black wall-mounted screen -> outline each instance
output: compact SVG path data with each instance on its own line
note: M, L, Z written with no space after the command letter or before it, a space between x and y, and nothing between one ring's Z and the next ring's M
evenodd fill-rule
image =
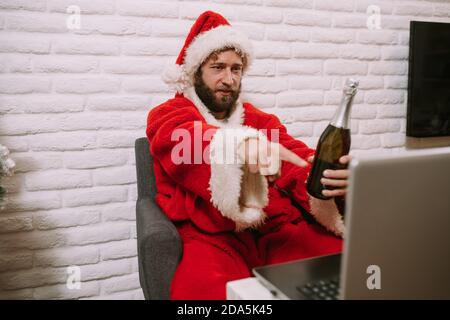
M442 23L410 21L409 64L408 89L407 116L407 121L406 136L415 137L450 136L450 23Z

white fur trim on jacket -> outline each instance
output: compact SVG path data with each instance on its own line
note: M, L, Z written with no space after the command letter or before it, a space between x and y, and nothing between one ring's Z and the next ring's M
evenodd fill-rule
M341 215L338 210L336 204L333 199L327 200L318 199L309 195L309 201L310 205L311 213L318 222L328 230L341 237L344 237L345 231L345 227L344 222Z
M255 228L263 223L266 216L263 209L268 203L268 184L266 178L259 174L253 174L245 170L244 162L239 153L241 143L247 139L253 137L267 140L266 136L261 132L253 128L243 125L245 116L243 104L238 102L235 109L227 120L219 120L214 117L196 94L195 89L191 87L184 91L185 97L192 101L207 123L219 127L210 143L210 153L211 175L209 189L211 193L211 202L222 214L235 222L237 232L249 228Z
M216 208L226 217L232 220L236 223L236 230L239 231L249 228L255 228L261 225L264 221L266 216L263 209L268 203L268 184L266 178L259 174L254 174L249 172L239 152L241 144L247 139L252 137L262 139L266 139L265 135L254 128L246 127L240 128L225 128L217 130L210 144L211 179L209 188L211 192L211 201Z
M203 103L196 93L195 88L191 87L185 90L184 95L187 98L192 102L208 124L223 128L241 128L244 121L244 109L242 103L239 101L237 101L236 107L232 114L230 115L228 119L223 120L219 120L214 117L209 110Z
M239 153L241 143L247 139L253 137L261 139L268 139L263 133L253 128L243 125L245 113L242 103L238 102L235 109L227 120L219 120L214 117L196 94L195 90L192 86L184 92L185 97L192 101L207 123L219 127L210 143L210 153L211 175L209 189L211 193L211 202L222 214L235 222L237 232L249 228L254 228L262 224L266 216L263 209L268 203L268 184L266 178L259 174L253 174L245 170L244 162Z

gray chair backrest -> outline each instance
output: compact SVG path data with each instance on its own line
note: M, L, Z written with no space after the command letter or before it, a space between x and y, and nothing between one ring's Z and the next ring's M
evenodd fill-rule
M156 186L155 177L153 173L153 158L150 153L150 149L147 137L142 138L138 138L135 142L135 154L136 160L137 180L138 198L150 197L152 200L156 194Z
M140 138L135 141L135 149L137 178L138 198L136 202L136 217L138 256L139 276L141 286L146 299L169 299L171 281L182 255L182 242L175 226L162 211L154 201L156 193L156 188L155 177L153 173L153 158L150 153L149 144L147 138Z

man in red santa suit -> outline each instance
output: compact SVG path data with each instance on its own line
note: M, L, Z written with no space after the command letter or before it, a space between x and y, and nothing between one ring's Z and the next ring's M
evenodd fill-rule
M177 91L174 98L152 109L149 114L146 131L154 161L157 190L156 202L175 224L183 241L183 255L172 282L171 299L226 299L226 282L251 276L251 269L256 266L333 253L341 252L344 227L342 217L333 200L319 200L308 195L305 184L310 165L314 150L288 134L285 127L275 115L266 113L249 103L240 101L241 79L253 59L251 44L247 37L236 30L219 14L209 11L201 15L194 24L179 55L173 70L166 72L163 79ZM345 195L348 175L348 170L332 170L323 183L338 189L324 191L327 196ZM314 222L306 220L302 210L314 217ZM348 163L349 157L343 157L342 162Z

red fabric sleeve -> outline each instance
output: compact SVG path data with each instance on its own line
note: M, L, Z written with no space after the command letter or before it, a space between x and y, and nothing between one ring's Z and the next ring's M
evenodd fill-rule
M155 159L155 175L158 189L157 202L169 216L173 220L191 220L200 228L208 232L223 231L230 229L243 230L249 227L255 227L264 221L264 211L251 208L241 208L239 201L243 171L237 155L240 143L249 137L264 136L255 129L250 127L228 128L219 128L208 124L193 104L189 100L182 98L175 98L149 112L147 128L147 134L151 148L151 153ZM264 177L259 177L260 188L265 188L264 198L258 194L262 209L265 205L267 183ZM235 155L235 161L229 163L220 157L224 155ZM180 141L173 136L181 136ZM161 195L165 190L165 199Z
M194 140L190 141L192 163L173 163L172 158L172 150L181 140L172 141L172 133L178 129L185 130L192 138L196 129L202 136L205 132L214 133L218 128L207 124L194 106L187 104L185 99L169 99L169 101L151 110L148 116L146 133L150 144L150 151L154 159L154 169L158 192L155 200L172 221L184 221L189 220L200 229L209 232L221 232L235 229L235 223L222 215L220 211L211 204L211 194L209 188L211 169L210 165L202 159L201 163L194 163ZM210 144L211 135L209 140L200 142L200 148L203 155ZM197 125L201 123L201 127Z
M282 161L281 174L280 178L276 180L275 185L291 193L298 202L307 210L309 210L309 198L306 189L306 180L311 167L310 163L307 167L303 168L289 162ZM315 151L307 146L306 144L301 141L294 138L288 134L286 128L274 114L269 121L268 128L277 129L279 142L282 145L293 152L306 161L310 156L314 155ZM273 141L273 135L268 134L271 141ZM269 129L267 133L271 133Z
M295 200L299 204L314 217L316 221L330 231L339 236L343 236L345 229L342 218L333 201L331 204L326 201L315 199L313 204L306 188L306 181L311 168L311 164L304 168L295 165L285 161L282 161L281 176L274 184L279 188L286 190ZM315 153L314 150L305 145L304 143L288 135L285 127L281 123L276 116L273 116L269 122L269 127L274 128L278 128L279 138L279 143L295 153L303 159L306 160ZM276 218L280 221L289 221L288 215Z
M208 189L210 177L210 165L201 159L200 163L194 163L194 129L203 136L207 130L213 133L218 129L206 123L194 106L187 106L181 103L177 105L176 98L161 106L157 107L150 112L147 121L147 135L151 148L151 153L156 160L161 164L165 171L177 184L199 196L206 201L210 201L211 195ZM172 156L172 152L176 146L180 144L182 140L173 141L172 135L177 129L180 132L186 132L191 138L190 144L191 150L191 163L174 163ZM198 149L201 149L202 155L211 142L201 140L202 142ZM197 128L193 129L196 124Z

